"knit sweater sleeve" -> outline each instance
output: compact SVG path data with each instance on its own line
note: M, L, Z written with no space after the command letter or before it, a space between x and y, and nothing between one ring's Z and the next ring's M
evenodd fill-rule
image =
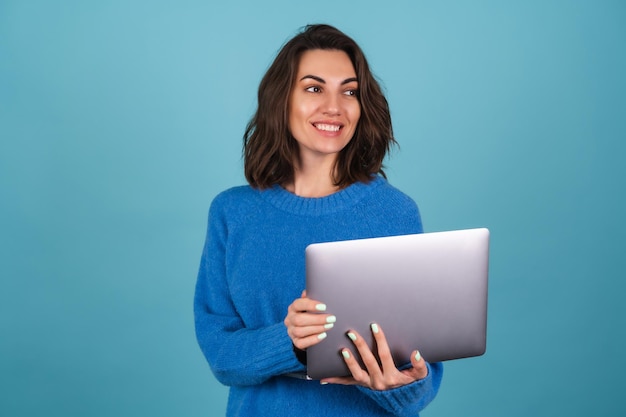
M304 368L294 355L292 343L282 322L259 328L247 328L237 311L230 295L225 261L228 232L224 214L225 210L216 198L209 212L209 224L197 280L194 301L195 329L198 342L216 378L225 385L239 386L260 384L271 377L285 373L302 371Z
M428 371L428 375L423 379L401 387L384 391L377 391L362 387L358 387L361 392L375 401L382 408L396 416L403 417L416 416L434 399L438 392L443 375L443 364L439 362L435 363L427 363Z

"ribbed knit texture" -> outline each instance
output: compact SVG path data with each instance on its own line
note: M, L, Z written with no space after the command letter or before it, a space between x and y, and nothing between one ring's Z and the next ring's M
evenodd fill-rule
M304 249L311 243L423 232L418 207L410 198L390 185L382 177L376 177L369 184L357 183L324 198L301 198L278 186L262 191L245 186L230 189L215 197L209 212L208 230L197 281L194 307L198 342L216 378L230 388L227 416L316 416L415 416L436 396L443 370L441 363L429 364L429 375L425 379L403 387L386 391L376 391L356 386L322 385L315 381L305 381L283 376L287 373L304 371L303 365L296 359L289 336L283 323L288 307L301 293L305 285Z

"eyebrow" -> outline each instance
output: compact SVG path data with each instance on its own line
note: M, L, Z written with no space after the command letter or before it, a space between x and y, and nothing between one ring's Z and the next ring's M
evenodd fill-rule
M320 83L325 84L326 84L326 82L323 78L313 75L305 75L299 80L302 81L306 79L312 79ZM352 77L344 80L341 83L342 86L351 82L358 82L358 80L356 77Z

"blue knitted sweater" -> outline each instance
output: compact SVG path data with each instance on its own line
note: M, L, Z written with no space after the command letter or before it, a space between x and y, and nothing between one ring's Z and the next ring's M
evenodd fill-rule
M209 211L208 230L197 281L194 305L196 332L199 344L216 378L230 389L226 416L319 416L416 416L436 396L444 369L440 363L428 364L428 377L403 387L385 391L377 391L355 386L329 385L282 376L287 373L304 371L304 367L297 359L283 321L288 307L301 293L305 285L304 249L310 243L423 232L417 205L410 199L378 176L368 183L357 183L324 198L303 198L290 193L278 186L262 191L244 185L224 191L215 198Z

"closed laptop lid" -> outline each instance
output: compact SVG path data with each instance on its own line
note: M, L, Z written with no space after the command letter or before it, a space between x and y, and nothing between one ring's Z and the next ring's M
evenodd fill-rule
M327 304L326 313L336 315L335 327L327 331L327 338L307 350L307 374L314 379L351 374L340 353L342 348L349 347L360 362L360 356L346 334L351 328L360 333L372 348L374 343L370 327L371 323L378 323L385 333L397 367L409 364L412 351L418 349L426 361L434 362L482 355L486 349L487 298L489 230L483 228L311 244L305 251L307 297Z

